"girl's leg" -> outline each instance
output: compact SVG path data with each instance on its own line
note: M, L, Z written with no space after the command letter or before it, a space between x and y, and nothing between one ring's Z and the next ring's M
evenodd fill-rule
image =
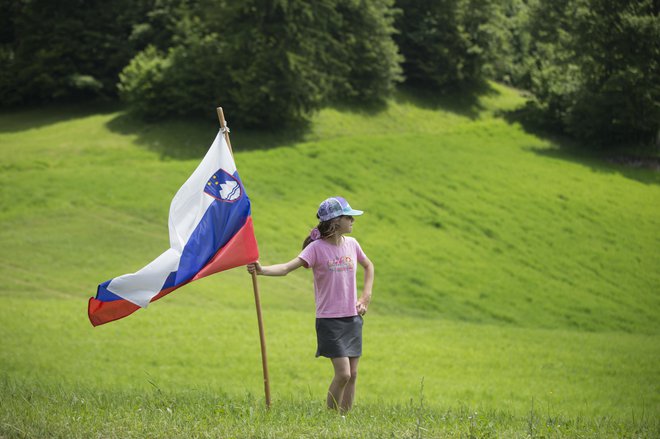
M334 376L328 391L327 402L327 407L331 409L339 409L344 397L345 388L351 377L351 369L349 359L348 357L340 357L338 358L331 358L334 369Z
M349 360L350 374L350 378L344 389L343 399L341 401L341 410L345 412L351 410L353 403L355 394L359 357L350 357Z

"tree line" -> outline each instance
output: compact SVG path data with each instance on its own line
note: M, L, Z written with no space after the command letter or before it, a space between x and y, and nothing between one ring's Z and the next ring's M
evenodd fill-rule
M492 79L529 91L528 113L540 125L569 135L592 147L652 144L660 138L660 4L653 0L314 0L243 0L239 2L219 0L0 0L0 100L3 107L104 96L123 99L131 110L147 119L207 113L219 103L232 109L233 120L247 126L269 128L306 119L312 111L333 103L368 104L382 102L402 83L436 93L468 93Z

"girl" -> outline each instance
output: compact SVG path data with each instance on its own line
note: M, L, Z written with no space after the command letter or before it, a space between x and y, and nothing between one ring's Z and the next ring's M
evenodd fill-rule
M354 399L357 375L358 362L362 352L362 334L363 316L366 312L371 299L374 274L374 266L355 239L343 236L352 232L354 216L363 215L362 211L352 209L343 197L333 197L325 200L319 206L317 217L320 221L303 243L303 250L297 257L286 263L267 266L261 266L258 261L248 265L248 271L267 276L283 276L302 266L313 269L316 310L317 356L323 356L331 359L334 370L334 375L329 388L327 398L327 407L345 412L351 409ZM357 299L356 277L357 261L364 267L364 282L361 297Z

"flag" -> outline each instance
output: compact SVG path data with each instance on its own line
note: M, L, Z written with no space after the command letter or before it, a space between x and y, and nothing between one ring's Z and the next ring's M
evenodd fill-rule
M238 174L233 157L227 145L224 135L221 130L198 167L178 191L171 202L169 214L169 228L170 248L145 267L135 273L123 275L104 282L98 286L96 297L89 298L88 315L92 325L96 326L125 317L159 299L187 283L221 271L251 263L258 259L258 250L253 227L250 202Z

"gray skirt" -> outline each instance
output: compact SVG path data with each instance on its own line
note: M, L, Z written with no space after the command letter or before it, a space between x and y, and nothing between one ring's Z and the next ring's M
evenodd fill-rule
M360 357L362 354L362 336L363 318L357 314L356 316L339 318L316 318L317 348L316 357L322 356L330 358L347 357Z

